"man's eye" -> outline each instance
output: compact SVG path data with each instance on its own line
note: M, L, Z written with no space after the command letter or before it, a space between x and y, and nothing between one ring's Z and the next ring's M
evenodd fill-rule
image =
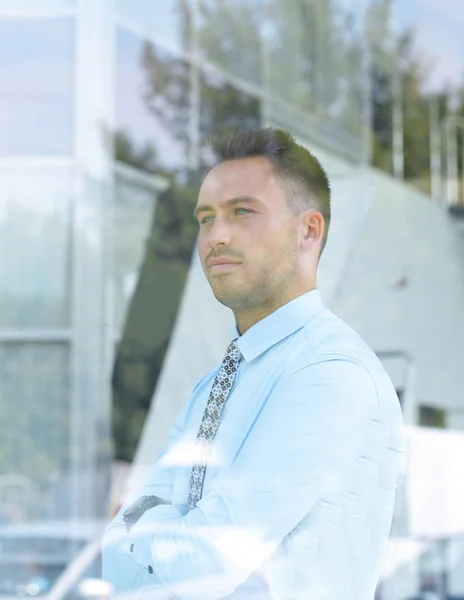
M247 213L252 213L253 211L249 209L241 207L240 207L236 209L235 208L235 213L237 213L237 211L244 211ZM204 224L206 221L206 219L213 218L210 216L208 216L201 219L200 224Z

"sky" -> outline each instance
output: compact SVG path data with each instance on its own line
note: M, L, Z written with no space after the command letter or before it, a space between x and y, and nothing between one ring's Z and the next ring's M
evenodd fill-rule
M418 46L423 52L426 57L436 59L428 83L428 89L439 89L448 83L458 85L464 82L464 0L395 0L393 25L395 30L412 26L416 29Z

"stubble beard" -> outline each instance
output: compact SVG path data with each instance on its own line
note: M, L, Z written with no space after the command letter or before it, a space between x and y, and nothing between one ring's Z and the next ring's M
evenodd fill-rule
M244 271L228 274L218 278L217 282L210 282L213 293L218 301L235 312L248 309L261 308L271 310L280 304L281 299L296 273L298 261L298 255L294 236L290 235L290 239L287 238L286 242L275 249L270 258L258 269L256 274L250 278L243 264L239 269ZM282 262L282 255L286 257ZM277 265L273 269L272 264Z

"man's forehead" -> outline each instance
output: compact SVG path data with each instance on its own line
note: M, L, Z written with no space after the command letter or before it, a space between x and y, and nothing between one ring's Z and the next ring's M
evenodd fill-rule
M264 157L250 157L252 158L238 159L226 161L212 168L206 176L200 189L200 193L216 193L228 190L232 188L243 193L248 193L253 189L261 188L274 182L274 176L272 166L269 160Z

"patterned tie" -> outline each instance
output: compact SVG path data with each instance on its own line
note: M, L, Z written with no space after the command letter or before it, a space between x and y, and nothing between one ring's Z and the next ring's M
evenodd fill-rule
M193 509L201 498L202 494L207 461L209 455L211 451L212 443L218 429L227 398L233 385L239 364L243 357L236 343L237 338L230 343L220 369L214 380L207 404L197 436L195 454L196 458L192 468L188 501L189 508Z

